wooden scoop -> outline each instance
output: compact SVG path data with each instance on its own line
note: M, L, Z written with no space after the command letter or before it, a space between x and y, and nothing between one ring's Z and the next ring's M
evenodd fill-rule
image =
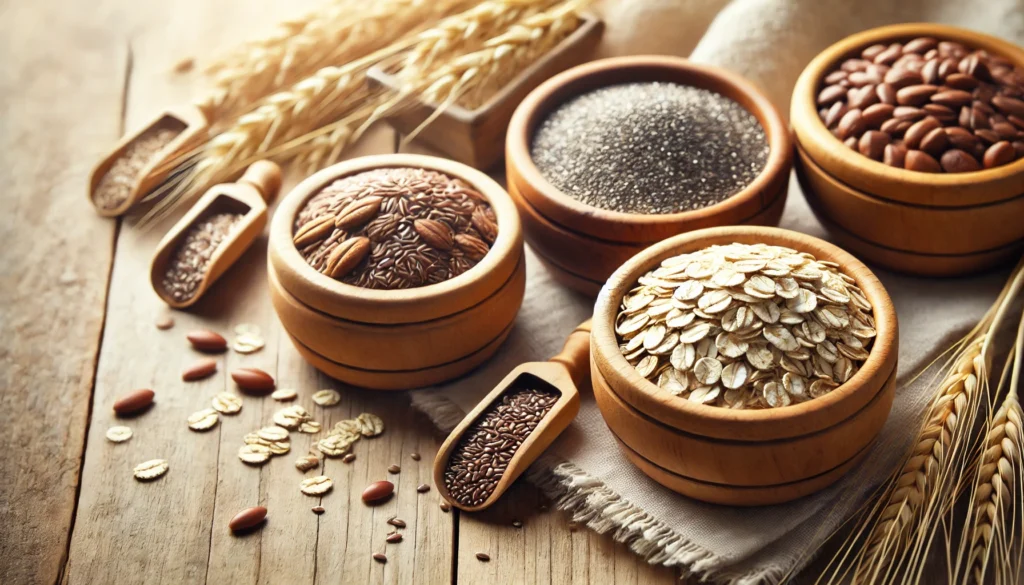
M169 163L173 159L195 147L207 138L209 127L208 118L198 106L188 105L167 110L158 115L148 124L131 134L125 135L113 150L95 166L91 174L89 185L89 199L99 215L107 217L121 216L142 200L144 196L163 182L175 167ZM175 137L146 161L134 175L134 182L127 198L115 207L105 208L97 203L97 190L103 178L116 162L125 155L131 145L149 130L163 128L177 132Z
M482 510L492 505L520 475L568 426L578 413L580 402L578 387L589 385L590 378L590 338L591 320L586 320L570 334L561 352L546 362L533 362L520 365L507 375L459 424L447 438L435 458L433 472L435 484L442 497L455 507L470 512ZM444 473L451 455L470 426L478 420L489 407L499 401L507 390L529 387L554 391L560 394L555 404L515 452L493 492L478 506L468 506L460 503L451 496L444 481Z
M156 293L171 307L180 309L193 305L223 272L232 265L262 232L267 222L267 205L277 195L282 181L280 168L271 161L257 161L251 165L237 183L220 184L210 188L185 216L181 218L159 243L151 267L151 283ZM218 213L235 213L244 215L217 248L211 257L201 281L193 295L185 301L176 301L163 286L164 276L175 252L190 229L200 221Z

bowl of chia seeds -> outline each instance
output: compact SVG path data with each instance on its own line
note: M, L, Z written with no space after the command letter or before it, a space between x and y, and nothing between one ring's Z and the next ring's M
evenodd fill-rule
M752 84L726 71L671 57L644 56L601 60L566 71L537 88L518 107L510 125L505 149L509 190L520 211L527 240L559 281L594 296L607 277L624 261L654 242L693 229L735 224L777 225L785 199L792 159L791 138L778 110Z

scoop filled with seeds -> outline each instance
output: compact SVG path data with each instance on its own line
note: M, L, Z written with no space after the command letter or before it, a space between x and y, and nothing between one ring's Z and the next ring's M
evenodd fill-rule
M664 259L658 267L643 275L622 301L614 324L620 352L637 371L665 391L692 402L734 409L758 409L782 407L824 396L850 379L867 359L876 333L872 306L853 278L843 272L836 263L815 258L812 254L774 245L734 243L714 246Z

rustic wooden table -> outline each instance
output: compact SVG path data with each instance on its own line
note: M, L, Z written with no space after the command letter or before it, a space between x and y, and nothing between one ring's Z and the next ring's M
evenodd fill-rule
M264 583L551 583L674 583L679 577L671 570L651 567L609 537L570 528L566 515L543 509L538 491L520 482L492 512L474 515L441 512L436 491L417 496L415 486L428 481L438 438L428 422L409 408L407 393L385 394L343 389L343 405L327 410L314 407L308 396L316 389L338 386L304 363L281 332L265 289L265 241L261 240L193 311L175 314L176 327L158 332L153 323L165 310L148 283L149 259L166 223L147 233L95 215L85 197L87 171L126 129L134 129L164 107L187 101L203 86L199 73L174 74L171 67L184 56L204 57L218 49L269 30L271 24L317 2L263 0L179 0L172 2L36 0L2 3L0 22L5 74L0 79L0 147L6 155L0 178L3 201L0 312L3 386L0 401L0 584ZM269 422L275 402L248 398L242 412L202 435L186 429L185 417L206 405L214 393L234 386L225 372L245 364L273 372L281 386L301 389L301 402L326 424L367 411L383 416L388 429L382 437L357 444L355 463L326 462L336 488L321 501L327 512L319 517L309 510L318 500L301 494L292 460L310 446L309 435L293 435L293 453L258 469L242 465L235 456L243 434ZM179 371L196 357L185 345L184 332L201 325L225 332L242 322L259 324L268 346L254 355L225 354L215 377L185 386ZM115 421L110 407L117 396L137 387L155 388L158 406L128 423L136 434L127 444L110 444L103 435ZM364 507L357 496L369 481L383 478L390 463L400 463L399 496L379 508ZM231 536L226 523L240 508L259 504L269 507L270 517L263 529L243 537ZM134 464L156 457L169 459L171 472L158 481L142 484L131 477ZM393 151L397 140L382 128L368 135L348 156ZM377 564L370 556L385 549L386 520L396 514L408 522L403 543L387 545L388 564ZM491 562L477 561L477 551L489 552ZM420 462L410 460L411 451L424 454Z

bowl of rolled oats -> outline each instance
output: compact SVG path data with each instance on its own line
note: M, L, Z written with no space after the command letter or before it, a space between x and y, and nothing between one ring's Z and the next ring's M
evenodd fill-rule
M617 270L602 289L595 308L591 356L595 398L605 420L627 456L645 473L675 491L706 501L734 505L760 505L788 501L831 485L863 457L888 415L895 390L898 326L894 308L882 284L863 263L834 245L803 234L779 228L732 226L687 232L646 249Z
M403 154L363 157L329 167L304 180L282 202L271 223L268 276L273 304L282 324L303 357L330 376L355 385L379 389L405 389L435 384L461 375L488 359L507 336L521 304L525 288L525 266L518 214L507 193L487 175L459 163L433 157Z

